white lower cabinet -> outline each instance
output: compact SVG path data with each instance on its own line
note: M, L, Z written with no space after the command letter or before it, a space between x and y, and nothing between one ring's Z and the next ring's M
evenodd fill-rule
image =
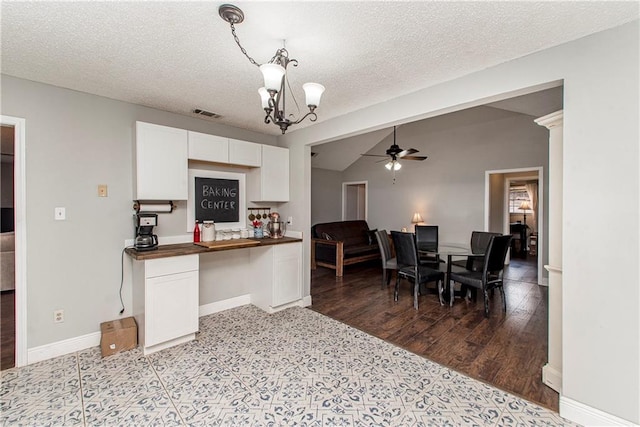
M274 312L287 306L287 304L295 303L301 300L303 275L302 264L302 245L299 241L294 243L281 244L250 248L251 277L251 303L268 312Z
M199 255L194 255L180 256L139 261L134 261L133 280L133 308L139 331L139 340L145 355L153 352L194 339L198 328L199 306Z

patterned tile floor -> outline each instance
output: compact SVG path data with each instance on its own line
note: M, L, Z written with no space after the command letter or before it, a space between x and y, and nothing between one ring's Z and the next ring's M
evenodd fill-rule
M296 307L270 315L253 306L245 306L200 318L200 334L195 341L145 356L137 349L102 359L98 347L20 368L0 372L0 426L58 426L200 425L205 426L490 426L576 425L561 418L558 414L458 373L310 310Z

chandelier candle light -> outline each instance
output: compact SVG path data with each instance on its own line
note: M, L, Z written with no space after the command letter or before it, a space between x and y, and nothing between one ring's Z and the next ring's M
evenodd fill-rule
M258 66L263 75L265 85L258 90L266 116L264 120L266 124L273 123L280 127L283 135L290 125L298 124L308 117L313 123L318 119L315 110L319 105L321 97L325 89L320 83L306 83L302 86L305 93L306 103L310 111L297 120L287 118L294 116L285 112L286 85L288 84L286 73L287 66L291 64L296 67L299 62L295 59L290 59L288 51L284 47L277 50L275 54L268 63L260 65L248 55L246 51L242 46L235 32L235 25L244 21L244 13L238 7L228 4L219 6L219 14L221 18L230 24L233 37L242 52L252 64ZM296 99L292 98L296 104Z

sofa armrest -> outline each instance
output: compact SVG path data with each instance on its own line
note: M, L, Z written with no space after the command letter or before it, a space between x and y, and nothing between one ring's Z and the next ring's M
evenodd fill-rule
M316 238L312 238L311 245L311 268L314 269L317 267L315 254L317 245L334 246L335 248L335 258L336 276L342 276L343 269L344 267L343 263L344 255L344 242L336 240L329 240Z

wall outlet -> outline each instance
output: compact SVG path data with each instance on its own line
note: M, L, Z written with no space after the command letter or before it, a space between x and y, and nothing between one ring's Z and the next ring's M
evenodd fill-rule
M59 323L64 322L64 310L55 310L54 313L53 317L54 323Z
M101 197L108 197L108 192L107 185L105 184L102 184L98 185L98 196Z
M55 220L65 220L66 218L66 209L63 207L56 207L54 210L54 216Z

